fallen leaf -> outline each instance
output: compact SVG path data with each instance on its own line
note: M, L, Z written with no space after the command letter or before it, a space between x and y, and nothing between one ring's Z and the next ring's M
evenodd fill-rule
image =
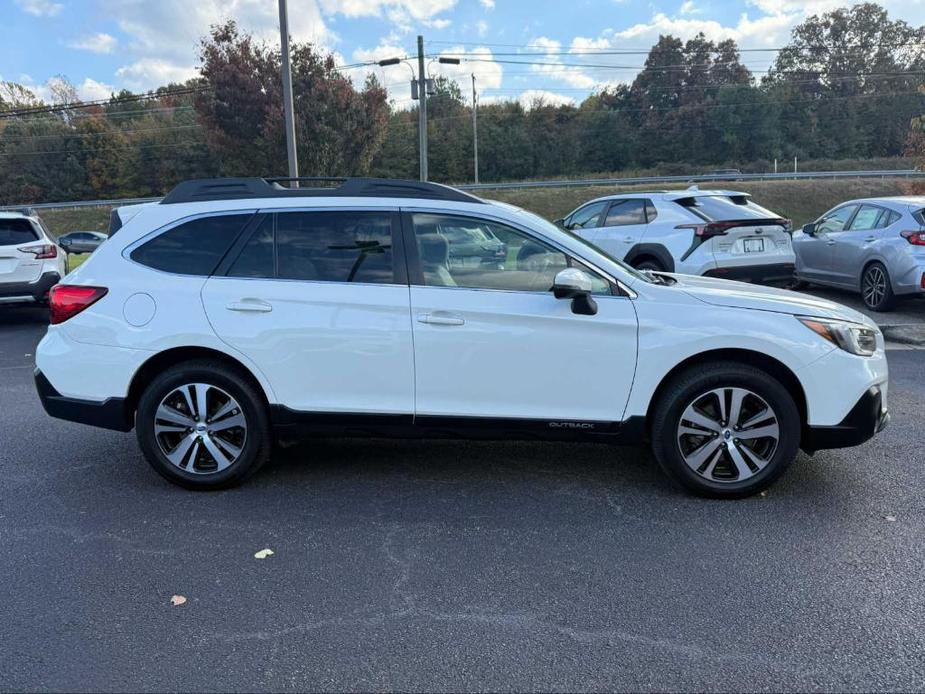
M271 549L265 548L255 553L254 556L255 559L264 559L268 557L273 555L275 553Z
M179 606L184 604L187 602L187 598L181 595L173 595L170 599L171 604L174 606Z
M897 518L896 517L891 515L888 515L884 517L886 521L891 522L896 522Z

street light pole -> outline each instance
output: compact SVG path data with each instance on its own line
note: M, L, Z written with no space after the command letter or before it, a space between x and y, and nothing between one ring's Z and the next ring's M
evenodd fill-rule
M288 164L289 178L298 179L298 165L295 132L294 111L292 89L288 23L287 0L279 0L279 15L281 38L281 49L282 79ZM291 181L292 187L298 187L298 180Z
M419 132L420 181L427 181L428 177L427 132L427 110L426 106L427 96L426 81L424 59L424 41L422 35L417 36L418 58Z
M473 130L474 164L474 179L475 185L479 183L478 147L477 116L477 105L476 82L475 74L471 73L472 83L472 112Z

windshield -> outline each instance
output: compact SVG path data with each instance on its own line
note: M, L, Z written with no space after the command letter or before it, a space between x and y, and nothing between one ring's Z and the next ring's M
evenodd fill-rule
M779 215L751 201L749 197L744 195L701 195L682 198L675 200L677 204L687 209L705 221L723 221L749 219L760 219L779 218Z
M600 256L617 265L632 277L641 281L649 283L656 283L653 278L633 268L622 261L612 256L602 249L570 231L562 229L536 214L526 210L519 210L526 216L543 228L554 238L556 234L565 234L590 250L596 255Z

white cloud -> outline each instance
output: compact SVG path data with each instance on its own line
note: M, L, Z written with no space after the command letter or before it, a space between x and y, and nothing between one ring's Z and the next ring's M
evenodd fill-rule
M348 17L358 17L381 16L390 12L400 12L417 21L433 18L436 15L451 9L456 5L457 0L320 0L322 9L325 14L332 15L338 13Z
M699 7L698 8L693 0L684 0L679 10L680 14L685 15L695 14L699 14L703 11Z
M485 8L491 10L495 9L495 0L479 0L481 5Z
M71 48L88 51L99 54L108 54L113 52L118 42L116 38L106 33L97 33L73 40L67 44Z
M53 2L50 0L16 0L16 4L24 11L29 14L40 17L53 17L58 15L64 8L64 4Z
M483 20L478 20L475 24L475 28L477 33L479 37L484 37L488 30L488 24Z
M445 29L451 25L451 20L443 18L439 18L431 20L422 20L422 25L439 30Z
M78 93L81 99L85 101L95 101L107 99L117 91L113 86L99 82L90 78L86 78L81 84L76 87Z
M553 106L568 105L574 105L576 102L574 98L559 94L551 91L532 89L523 92L517 99L523 107L528 110L539 105Z
M145 58L120 68L116 72L117 78L130 89L137 91L144 91L163 86L171 82L184 82L197 74L196 68L191 65L176 64L165 60L150 58Z

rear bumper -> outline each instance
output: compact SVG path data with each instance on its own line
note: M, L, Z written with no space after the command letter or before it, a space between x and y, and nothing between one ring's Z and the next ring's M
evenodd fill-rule
M803 432L801 448L808 453L813 453L819 450L843 448L855 446L865 442L884 429L890 421L890 415L883 405L883 395L879 386L872 386L862 396L842 421L835 426L807 426Z
M55 389L39 368L34 371L35 385L45 412L53 417L73 422L125 432L132 430L133 424L127 410L125 398L109 398L101 402L80 399L63 396Z
M739 266L715 268L703 273L706 276L762 284L785 284L790 282L794 279L795 263L787 263Z
M20 301L27 302L40 302L45 300L50 289L60 281L61 277L58 272L46 272L33 282L9 283L0 283L0 303L11 303Z

